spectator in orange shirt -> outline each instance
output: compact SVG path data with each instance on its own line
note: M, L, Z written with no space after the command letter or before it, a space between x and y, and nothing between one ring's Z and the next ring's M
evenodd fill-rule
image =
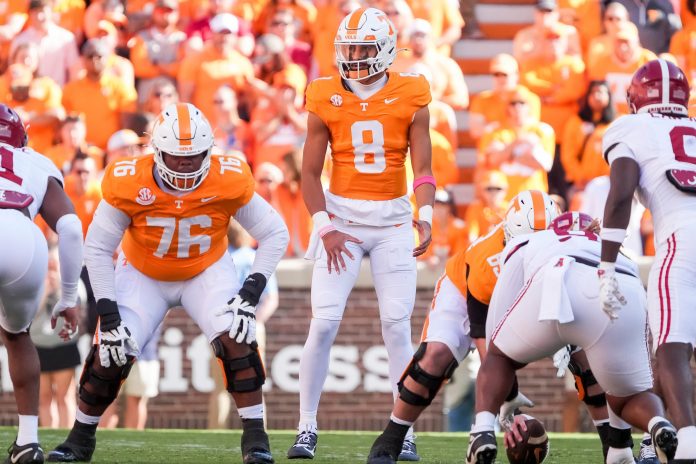
M506 174L509 186L506 198L507 202L522 190L534 189L548 191L547 173L551 168L554 160L555 142L555 135L553 129L548 124L536 121L530 112L529 105L525 94L521 92L516 92L509 95L508 106L508 117L505 124L498 129L483 136L479 144L479 160L477 167L485 170L496 169Z
M253 147L253 136L248 123L240 118L238 110L238 102L236 94L229 86L221 86L216 92L214 96L214 111L210 116L210 121L213 128L213 132L215 139L215 146L225 153L235 152L239 152L243 154L249 164L254 168Z
M276 189L283 181L283 173L280 168L273 164L268 162L257 165L253 171L256 186L255 189L257 193L278 210L280 209L277 203L276 194Z
M301 153L297 149L282 156L280 163L280 168L283 174L283 180L277 187L275 191L276 205L288 228L291 237L285 257L303 257L307 249L312 228L311 217L302 199L301 186Z
M67 112L76 112L84 114L87 128L87 141L94 144L103 149L105 148L109 137L123 125L128 113L134 111L137 96L134 88L129 87L115 77L104 73L105 69L105 61L109 52L108 48L98 39L90 39L84 45L82 51L83 65L85 69L85 74L82 78L72 81L65 86L63 96L63 104Z
M65 174L69 172L73 159L82 156L90 156L94 161L99 171L105 167L104 160L104 151L93 145L89 145L86 141L86 126L82 115L70 114L63 120L59 133L60 143L47 149L44 154Z
M597 177L609 174L609 168L602 156L602 136L615 117L615 111L607 81L591 81L579 112L571 117L567 123L562 137L561 148L561 158L565 171L567 180L573 184L574 195L570 198L571 210L575 210L574 205L580 205L579 199L574 197L581 193L589 181Z
M391 69L396 72L417 72L419 63L425 65L430 71L431 94L434 99L443 101L455 109L465 109L469 103L469 95L461 68L451 57L444 56L437 52L433 40L432 29L429 23L422 19L415 19L406 34L408 38L409 52L399 55Z
M566 47L563 33L556 27L548 29L547 36L548 41L543 44L544 50L538 57L528 63L526 70L521 74L520 83L540 97L541 101L541 120L552 126L556 134L560 136L563 132L566 121L577 112L577 102L584 95L586 87L585 76L585 65L580 56L565 54Z
M312 50L310 44L297 39L297 30L294 16L292 10L286 9L276 11L270 19L267 28L268 34L273 34L281 38L285 45L286 52L293 63L299 65L307 76L312 68Z
M0 101L9 105L17 112L28 127L27 132L29 136L29 146L42 153L52 145L61 120L64 116L61 100L62 93L58 85L49 77L36 77L35 71L37 66L36 47L30 44L26 44L14 50L13 61L0 84Z
M589 80L607 80L611 91L612 98L616 105L617 116L629 113L626 101L626 92L635 71L645 63L657 58L653 52L641 47L636 26L632 23L627 23L616 32L612 49L590 57L587 66Z
M459 9L459 2L455 2L450 0L407 0L414 17L426 20L432 27L432 35L435 39L435 48L444 56L450 57L451 47L460 39L462 30L465 24Z
M495 170L489 170L482 174L476 186L476 198L467 208L465 216L465 220L469 242L472 242L486 234L503 219L507 206L506 200L508 189L507 177L502 172Z
M317 10L311 1L305 0L268 0L258 16L254 22L253 26L255 35L261 35L267 33L268 19L274 15L277 10L284 9L289 9L293 11L293 15L297 22L297 28L299 32L299 38L304 41L309 43L313 43L313 31L315 23L317 19Z
M75 76L76 68L79 63L79 57L75 38L71 32L54 23L51 0L29 0L29 16L25 30L15 37L11 45L10 54L19 46L26 43L33 43L38 46L39 60L38 75L51 77L61 88L70 78Z
M324 76L338 75L335 59L334 39L337 30L342 19L354 10L362 6L358 0L338 0L319 7L320 11L319 16L322 20L316 22L314 34L315 38L312 49L312 53L316 70L308 75Z
M432 171L436 181L437 188L444 188L459 181L459 173L455 156L454 148L443 134L431 127L430 132L432 151Z
M179 69L179 65L183 56L186 34L177 28L177 22L179 18L179 5L177 0L157 0L151 17L151 27L140 32L133 38L130 58L134 65L135 74L138 79L138 93L141 103L149 93L150 88L155 80L166 76L172 80L176 79Z
M627 9L621 3L615 2L610 2L604 10L602 21L604 29L604 34L594 37L589 43L588 47L585 51L585 57L588 62L593 56L604 53L613 48L616 33L630 22Z
M53 12L56 14L58 25L72 32L75 37L77 43L81 43L83 38L83 26L85 10L86 10L85 0L55 0L53 4Z
M456 211L452 194L444 189L437 189L435 193L433 208L432 243L428 250L418 259L426 262L428 266L432 269L442 268L449 257L468 248L469 242L467 235L465 222L455 215Z
M469 110L469 134L476 142L485 134L493 131L505 123L507 112L508 94L513 91L528 92L526 99L529 103L531 113L538 120L540 116L540 98L525 88L519 85L519 74L518 63L511 55L503 53L492 57L490 64L490 72L493 77L493 88L482 92L473 97Z
M213 32L210 25L212 19L219 14L226 13L234 15L237 19L237 39L234 46L243 56L250 57L253 52L255 40L252 30L253 13L250 18L248 6L252 6L247 2L236 0L184 0L180 5L180 12L181 16L180 25L185 24L184 32L188 38L187 47L189 51L199 51L204 48L204 44L212 38ZM199 4L197 8L201 13L197 16L192 14L191 8L195 3Z
M65 184L64 188L68 196L72 201L75 208L75 212L82 222L83 234L85 237L97 206L102 198L100 186L97 177L98 170L93 158L90 157L80 152L72 161L70 172L65 178Z
M118 26L122 27L127 24L127 18L125 15L125 8L121 0L91 0L90 4L87 8L84 15L84 31L87 39L91 39L97 37L98 33L98 24L100 20L106 20Z
M121 129L113 134L108 140L106 154L106 166L115 160L128 157L138 156L142 154L142 140L134 131L127 129Z
M291 61L285 44L281 38L272 34L265 34L257 39L253 60L255 71L255 76L266 83L272 85L279 80L289 83L295 90L298 95L303 95L307 82L307 78L301 67Z
M106 60L106 65L105 73L110 74L117 78L129 87L135 87L135 75L133 63L128 59L121 56L116 53L119 38L119 34L115 26L111 22L104 20L100 20L97 25L97 33L95 38L102 40L106 45L109 51Z
M170 104L179 102L179 96L176 88L173 82L167 78L163 77L158 77L153 79L148 92L144 95L144 100L141 106L142 111L154 115L159 115L164 108Z
M534 24L517 32L513 41L513 54L519 64L522 71L526 69L528 63L544 54L549 42L549 31L558 31L564 39L566 47L563 54L580 56L581 52L579 36L577 31L574 27L560 23L558 6L555 0L538 0L534 14Z
M201 52L185 58L181 64L178 75L179 93L182 101L191 102L207 115L213 112L212 104L214 92L222 85L228 84L238 93L244 89L254 73L253 68L249 60L235 49L239 25L238 18L228 13L222 13L215 16L210 23L212 37Z
M9 51L11 43L14 39L22 30L27 20L27 12L28 10L26 0L6 0L1 4L0 13L0 73L4 72L8 64Z

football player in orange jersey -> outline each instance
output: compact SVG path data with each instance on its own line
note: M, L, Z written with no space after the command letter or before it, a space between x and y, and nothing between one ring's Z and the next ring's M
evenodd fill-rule
M281 218L269 204L254 192L254 181L248 166L238 158L229 156L212 156L213 134L209 123L197 108L187 102L167 106L156 120L152 135L153 155L116 160L107 167L102 184L103 197L88 231L85 244L85 260L96 299L99 322L92 349L87 357L80 382L78 409L73 427L65 442L49 453L48 460L52 462L90 461L96 445L95 432L101 415L114 399L141 347L149 341L170 307L183 306L211 343L242 420L243 432L241 445L244 464L266 464L274 463L264 426L261 388L266 377L255 339L255 307L268 278L285 252L289 239L287 230ZM232 216L260 243L249 277L239 289L234 263L227 252L226 232ZM120 242L122 247L115 271L112 256Z
M336 336L348 296L357 278L363 256L369 255L375 289L378 297L382 333L389 359L389 377L396 395L400 376L412 356L410 320L415 298L416 280L416 256L425 252L430 242L435 182L432 176L428 105L431 99L428 83L422 75L386 72L397 54L395 28L383 12L373 8L360 8L351 13L341 22L335 39L336 57L340 75L315 80L307 88L308 134L304 150L302 173L304 201L314 220L314 229L306 257L315 261L311 294L313 316L300 363L300 411L299 432L288 454L288 458L314 458L317 440L317 411L321 393L328 371L330 348ZM405 157L409 151L415 179L413 187L419 209L418 220L414 222L407 192ZM327 148L330 143L332 166L329 190L324 191L320 180ZM411 434L404 444L402 460L419 460ZM420 244L415 247L412 221L419 232Z
M395 462L405 436L404 423L413 423L432 401L445 381L450 378L457 366L468 354L474 337L483 337L480 349L485 350L485 309L481 326L477 326L475 317L468 309L471 290L477 289L476 296L488 302L496 282L500 266L498 258L504 247L506 239L546 229L557 214L556 205L548 195L540 191L522 191L513 199L503 221L487 234L476 241L465 251L458 253L448 260L444 274L437 282L431 307L423 329L420 346L402 377L400 390L389 422L383 433L374 443L368 458L369 464L386 464ZM514 389L501 411L501 415L520 406L532 406L530 401Z

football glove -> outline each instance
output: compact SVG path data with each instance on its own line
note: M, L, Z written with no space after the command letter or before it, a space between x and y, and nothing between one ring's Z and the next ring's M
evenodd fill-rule
M627 303L626 299L620 291L617 279L614 264L604 267L602 262L598 271L599 283L600 287L599 296L600 302L602 309L612 321L618 318L618 311L622 309Z
M568 365L570 361L571 353L571 345L566 345L555 353L553 356L553 364L558 370L556 374L557 377L560 378L564 377L565 373L568 368Z
M100 364L106 368L110 368L112 360L118 366L124 366L127 362L126 352L136 356L139 354L139 348L136 341L131 338L131 333L121 320L117 305L115 301L106 299L100 299L97 303L97 311L100 317L99 324L99 354Z
M227 304L219 314L233 313L234 318L229 331L229 336L238 343L243 343L250 344L256 341L256 317L255 319L256 306L266 285L266 277L259 273L255 273L248 276L238 294L231 300Z
M509 401L505 401L502 405L499 412L499 423L504 430L510 430L514 421L514 411L521 407L534 407L534 402L532 401L523 394L520 391L515 398Z

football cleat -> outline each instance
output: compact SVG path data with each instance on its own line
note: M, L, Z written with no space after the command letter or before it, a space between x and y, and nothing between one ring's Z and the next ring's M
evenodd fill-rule
M294 443L288 451L287 455L288 459L314 459L318 437L315 432L304 430L297 435Z
M38 443L31 443L20 446L14 442L8 449L8 457L4 460L5 464L44 464L44 452Z
M467 451L467 464L493 464L497 455L497 445L495 435L493 431L487 431L485 432L471 433L469 444Z
M420 457L417 452L415 441L412 439L405 439L402 445L402 448L397 460L400 461L409 461L411 462L420 461Z
M250 425L254 425L244 429L241 439L241 446L243 458L243 464L274 464L274 460L270 448L268 436L263 427L261 420L250 420L258 423Z
M677 432L673 425L666 421L660 421L653 425L650 433L657 457L661 463L665 463L673 459L676 451L678 442L677 437Z
M638 464L659 464L659 461L652 443L652 438L644 438L641 442L638 456L636 462Z
M47 462L90 462L96 445L96 440L94 437L91 444L78 445L67 441L59 445L53 450L48 453Z
M243 464L274 464L274 460L272 455L270 451L265 449L253 449L244 453L243 458Z

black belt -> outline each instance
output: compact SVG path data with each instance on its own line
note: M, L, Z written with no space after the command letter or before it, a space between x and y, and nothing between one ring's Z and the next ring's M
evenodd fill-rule
M569 257L573 258L577 262L584 265L596 268L598 268L600 263L583 257L575 256L570 255ZM617 267L615 272L622 274L638 278L633 273L627 270Z

